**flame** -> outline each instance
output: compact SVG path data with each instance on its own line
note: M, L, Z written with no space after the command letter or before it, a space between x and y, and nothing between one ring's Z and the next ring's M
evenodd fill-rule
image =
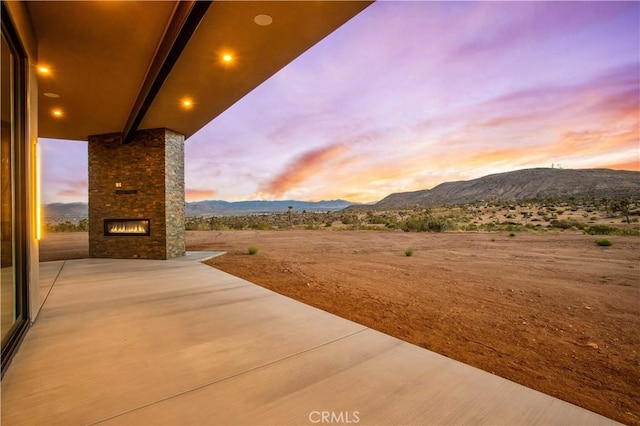
M129 223L125 222L115 222L109 225L109 233L124 233L147 234L147 226L138 222L133 222Z

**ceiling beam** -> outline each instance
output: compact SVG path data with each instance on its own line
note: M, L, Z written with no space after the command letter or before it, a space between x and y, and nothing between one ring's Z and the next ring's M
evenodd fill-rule
M178 1L175 10L144 79L135 102L122 131L122 144L129 143L133 134L137 129L159 91L181 54L192 35L202 20L212 1Z

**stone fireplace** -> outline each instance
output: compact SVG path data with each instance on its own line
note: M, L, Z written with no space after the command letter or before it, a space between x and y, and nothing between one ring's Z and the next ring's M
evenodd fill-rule
M89 154L89 251L91 257L110 258L166 259L183 256L185 251L184 210L184 136L167 129L153 129L137 131L130 143L123 144L119 133L90 136L88 148Z

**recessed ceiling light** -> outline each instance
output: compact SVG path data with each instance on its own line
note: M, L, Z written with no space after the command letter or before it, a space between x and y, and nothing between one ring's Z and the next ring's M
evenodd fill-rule
M59 98L60 96L59 94L48 92L47 92L43 94L45 97L54 98Z
M51 112L54 117L58 117L59 118L63 116L63 111L61 109L57 108L55 110L54 108Z
M181 104L184 109L191 109L193 106L193 101L189 98L185 98L181 100Z
M226 63L231 63L233 60L233 55L229 53L224 53L221 57L222 61Z
M50 74L50 70L48 66L44 66L44 65L42 66L38 66L38 72L43 75L45 75Z
M257 25L264 26L268 26L272 24L273 20L273 19L270 15L264 14L259 14L254 17L254 21Z

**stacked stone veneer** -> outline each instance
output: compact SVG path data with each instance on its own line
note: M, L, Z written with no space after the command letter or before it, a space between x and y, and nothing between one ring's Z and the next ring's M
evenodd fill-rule
M183 256L185 252L185 239L184 216L185 212L184 183L184 136L167 129L153 129L137 131L129 144L122 144L120 133L90 136L88 145L89 161L89 252L91 257L106 258L124 258L167 259ZM150 236L104 236L104 219L117 219L150 218Z

